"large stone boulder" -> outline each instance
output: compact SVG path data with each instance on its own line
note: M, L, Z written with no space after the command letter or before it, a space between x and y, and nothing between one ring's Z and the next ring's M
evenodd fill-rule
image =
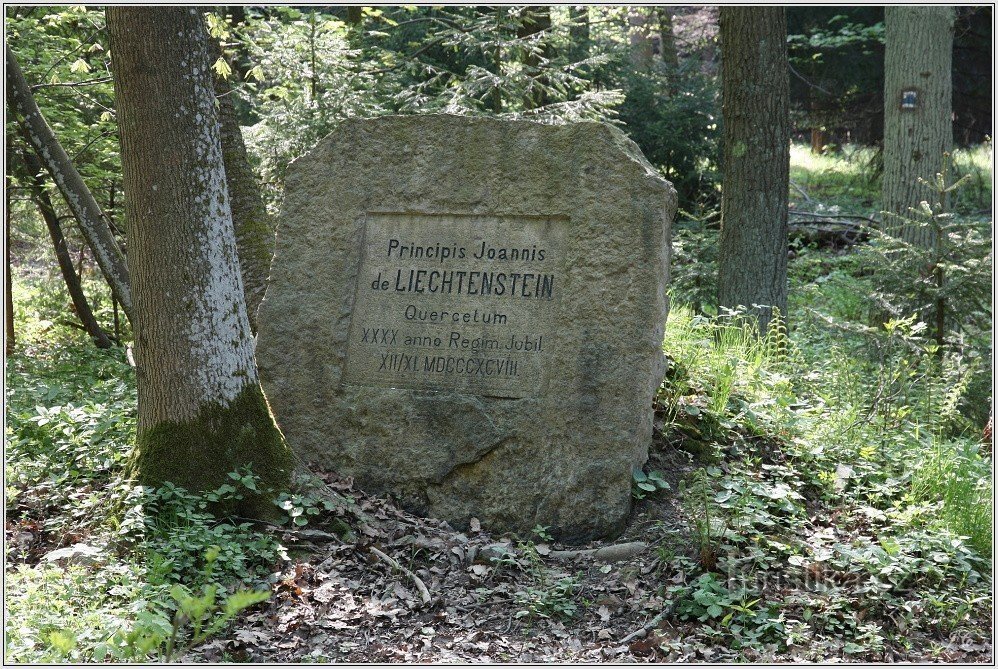
M489 529L527 531L540 524L564 541L579 541L612 534L625 524L631 503L632 468L644 463L651 438L654 396L665 372L661 346L666 315L670 224L676 208L676 195L620 130L598 123L554 125L441 115L349 120L290 167L269 288L259 314L258 362L267 397L290 444L303 459L353 477L364 490L395 495L406 507L463 526L475 516Z

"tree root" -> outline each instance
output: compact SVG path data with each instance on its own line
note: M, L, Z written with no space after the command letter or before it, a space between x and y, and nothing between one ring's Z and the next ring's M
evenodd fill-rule
M606 546L597 549L577 550L551 550L549 557L556 560L572 560L580 558L585 558L600 562L617 562L627 560L642 552L648 548L648 544L644 542L630 542Z

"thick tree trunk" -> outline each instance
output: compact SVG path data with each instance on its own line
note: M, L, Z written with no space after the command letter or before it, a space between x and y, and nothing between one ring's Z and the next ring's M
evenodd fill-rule
M253 344L242 287L220 143L220 134L207 50L207 38L199 8L107 7L120 131L131 268L136 307L135 348L139 398L135 468L139 480L152 486L167 481L198 491L215 489L227 480L227 473L248 464L270 491L287 487L292 468L292 458L269 410L258 380ZM242 514L267 514L266 496L255 496L236 506Z
M228 81L217 75L213 79L218 106L221 144L226 176L226 181L235 232L241 276L244 289L248 316L252 330L256 332L256 313L265 293L275 240L274 226L260 192L259 186L250 164ZM213 62L223 55L216 39L209 38L210 57Z
M348 28L347 38L351 48L356 49L362 48L363 44L364 18L364 6L346 6L346 21Z
M787 298L789 132L789 91L785 10L781 7L748 7L726 6L721 8L720 23L724 136L723 140L722 217L720 243L718 292L719 304L726 307L744 306L760 316L760 325L764 333L775 306L785 317Z
M55 210L46 190L40 173L43 169L40 163L30 150L25 150L22 156L28 175L32 196L45 222L54 246L56 257L76 314L87 334L91 337L98 348L106 349L112 347L112 342L96 320L86 297L69 251Z
M60 144L37 106L28 84L9 46L6 47L8 100L30 142L60 191L78 223L85 239L90 247L106 281L125 312L128 319L134 323L130 281L125 259L96 201L70 159Z
M953 7L892 6L885 8L884 160L883 185L883 202L885 212L910 219L914 217L911 210L918 208L921 201L935 202L938 198L931 188L917 182L919 178L935 184L935 175L942 171L943 154L952 148L952 75L951 71L954 17ZM935 243L932 228L893 223L887 228L901 231L901 236L908 242L929 248Z

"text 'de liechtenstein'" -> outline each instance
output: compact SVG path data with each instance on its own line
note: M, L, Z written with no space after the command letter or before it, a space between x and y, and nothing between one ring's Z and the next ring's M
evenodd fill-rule
M350 328L343 382L347 384L465 392L478 395L516 398L543 395L547 384L546 369L556 342L560 297L566 287L563 274L567 221L564 217L478 216L452 214L367 213L360 266Z

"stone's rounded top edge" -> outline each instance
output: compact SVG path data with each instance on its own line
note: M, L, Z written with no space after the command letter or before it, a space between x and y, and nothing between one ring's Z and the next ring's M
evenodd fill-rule
M427 114L390 114L374 116L355 116L340 121L332 131L320 139L306 153L292 161L289 166L288 178L323 153L323 149L330 150L340 141L348 140L354 132L371 133L382 137L378 130L401 129L420 124L438 124L468 128L503 128L513 131L535 131L573 143L588 141L599 141L605 147L614 149L636 167L653 187L663 190L668 198L673 201L677 198L674 187L646 158L637 144L619 127L607 122L584 120L561 123L546 123L529 119L507 119L488 116L474 116L446 113Z
M563 128L580 126L601 127L614 127L604 122L584 120L560 123L548 123L536 120L524 118L516 119L498 118L493 116L486 116L466 115L442 112L425 114L388 114L372 116L356 116L343 119L330 134L335 134L339 129L351 125L359 125L377 123L418 121L427 119L436 120L451 120L472 124L476 123L487 124L534 126L557 128Z
M365 117L351 117L340 122L335 129L318 141L314 147L336 140L338 136L356 128L384 126L403 127L409 125L428 122L446 123L466 127L475 126L512 127L518 129L538 130L555 134L580 132L598 134L619 141L629 142L629 139L621 129L609 123L598 121L584 120L561 123L549 123L528 119L506 119L487 116L473 116L445 113L428 114L395 114ZM635 150L640 151L635 144Z

